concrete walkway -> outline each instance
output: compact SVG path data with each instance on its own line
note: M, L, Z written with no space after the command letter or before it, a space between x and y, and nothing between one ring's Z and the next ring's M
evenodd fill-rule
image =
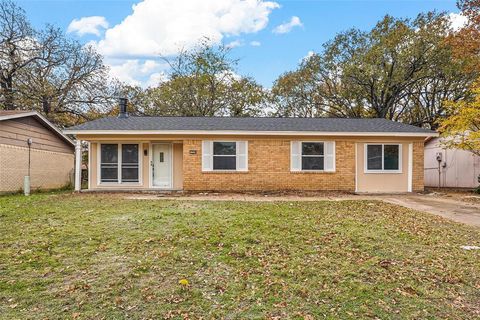
M379 196L383 201L394 204L403 206L408 208L435 214L454 221L474 226L480 227L480 204L472 204L452 199L427 195L403 195L399 196Z
M441 216L454 221L474 226L480 227L480 203L469 203L459 200L440 196L425 194L409 194L387 195L357 195L345 193L292 194L274 194L270 195L254 194L224 193L200 193L196 194L190 194L173 196L168 194L144 194L126 195L125 198L130 199L140 199L151 200L155 199L176 200L197 200L220 201L260 201L264 202L283 201L320 201L324 200L331 201L354 200L380 200L389 203L406 207L412 209L422 211Z

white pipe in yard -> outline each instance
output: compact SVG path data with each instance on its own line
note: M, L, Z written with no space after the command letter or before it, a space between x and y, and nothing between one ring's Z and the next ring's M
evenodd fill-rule
M31 146L33 142L32 138L28 138L27 140L28 150L28 171L27 176L24 177L24 194L25 196L29 196L31 192L31 185L30 181L31 169Z
M75 191L81 191L81 144L81 140L76 139L75 150Z

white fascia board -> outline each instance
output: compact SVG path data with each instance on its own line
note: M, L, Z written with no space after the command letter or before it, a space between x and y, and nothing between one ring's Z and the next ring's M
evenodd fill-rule
M0 116L0 121L2 120L6 120L20 118L31 116L36 116L37 114L36 112L32 111L30 112L25 112L17 113L9 115Z
M405 137L434 137L439 135L435 132L430 133L406 132L332 132L310 131L259 131L227 130L70 130L66 129L63 133L73 135L153 135L208 135L212 136L225 135L250 135L273 136L279 136L283 135L288 136L372 136Z

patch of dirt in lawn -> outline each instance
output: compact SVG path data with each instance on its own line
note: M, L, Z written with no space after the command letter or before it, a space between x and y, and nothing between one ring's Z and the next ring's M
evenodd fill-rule
M153 200L157 199L172 200L197 200L220 201L259 201L263 202L284 201L308 201L331 200L344 200L357 199L361 200L367 197L346 192L335 192L330 192L264 192L250 193L206 192L175 194L166 193L154 194L124 194L123 199L146 200Z

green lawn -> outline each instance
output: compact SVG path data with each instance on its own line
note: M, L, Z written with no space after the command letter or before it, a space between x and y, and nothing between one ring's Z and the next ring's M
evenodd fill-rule
M211 202L148 200L124 200L121 195L77 194L35 194L28 198L16 195L0 197L0 317L4 319L48 318L105 319L199 319L256 319L376 318L417 319L472 319L480 316L480 252L460 249L461 245L480 245L480 230L447 221L434 216L375 201L305 202L258 203L254 202ZM179 284L180 279L187 279L188 285Z

